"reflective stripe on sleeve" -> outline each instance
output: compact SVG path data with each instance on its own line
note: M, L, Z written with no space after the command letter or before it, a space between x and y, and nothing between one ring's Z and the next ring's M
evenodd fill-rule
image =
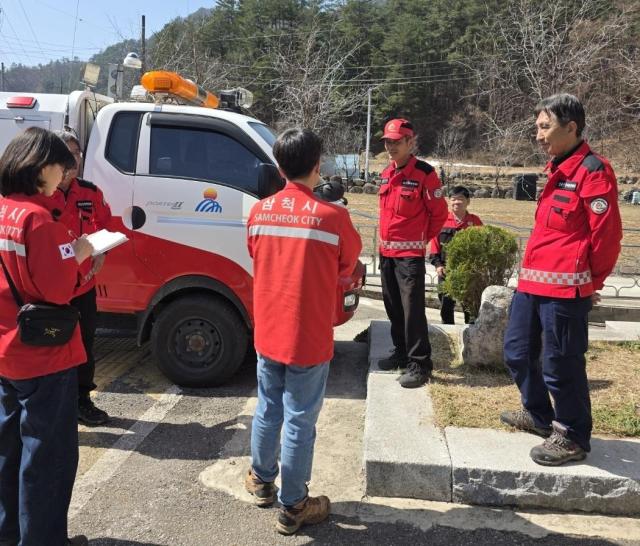
M339 241L339 236L335 234L321 230L306 228L290 227L270 225L252 225L248 231L251 236L261 235L314 240L338 246Z
M522 280L555 285L575 286L584 285L592 282L591 274L589 270L581 272L573 273L553 272L522 268L518 276Z
M6 239L0 239L0 250L9 251L14 251L17 255L22 256L26 256L26 249L24 244L16 243L15 241Z
M380 243L383 249L390 250L424 249L428 246L426 241L387 241L381 240Z

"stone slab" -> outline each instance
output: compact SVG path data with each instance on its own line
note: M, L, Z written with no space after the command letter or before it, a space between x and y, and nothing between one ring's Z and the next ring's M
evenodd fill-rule
M370 496L391 497L402 497L451 502L451 464L445 440L441 431L433 425L432 410L426 388L414 389L403 389L396 380L397 376L386 373L369 373L364 438L364 453L365 493Z
M433 423L433 411L427 387L416 389L403 389L397 382L398 375L396 371L388 372L379 370L377 363L379 359L388 356L392 346L388 321L371 321L369 340L369 354L370 372L368 377L363 460L365 479L365 491L368 496L401 497L443 501L451 501L451 463L443 434Z
M605 330L615 334L625 335L628 340L640 340L640 322L624 321L605 321Z
M489 430L446 427L445 434L452 464L452 498L454 502L487 505L509 505L573 511L599 512L604 514L633 515L640 514L640 440L592 438L592 450L585 461L554 467L546 467L535 464L529 457L530 449L541 442L541 438L528 434Z

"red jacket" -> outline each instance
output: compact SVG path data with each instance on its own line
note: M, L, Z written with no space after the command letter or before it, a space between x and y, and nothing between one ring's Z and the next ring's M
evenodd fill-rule
M73 179L66 193L59 188L52 197L54 217L67 226L76 237L86 234L90 234L105 228L111 218L111 209L104 199L102 191L92 183L81 179ZM92 260L88 259L81 264L81 276L80 285L76 291L76 296L85 293L95 286L95 277L91 272Z
M0 199L0 254L19 293L24 302L48 302L58 304L68 304L73 295L78 279L79 267L70 244L74 239L64 225L53 221L51 214L47 209L49 198L40 194L33 196L14 194ZM61 346L37 347L23 344L18 337L16 319L18 308L3 271L0 268L0 376L11 379L27 379L47 375L73 367L87 361L78 326L70 343Z
M443 246L451 240L457 232L472 226L483 226L482 222L478 216L467 212L461 222L458 221L453 212L449 212L447 219L441 229L439 234L431 240L430 251L430 261L435 267L444 266L446 261L445 252Z
M349 283L361 250L361 240L352 223L347 208L317 199L310 189L300 184L287 182L285 188L273 196L262 200L253 207L248 221L248 249L254 260L253 294L255 327L254 334L255 348L259 354L281 363L302 366L316 365L330 360L333 355L333 321L338 283L343 277Z
M602 288L605 280L615 266L621 248L622 228L618 202L618 193L615 175L607 160L594 154L584 141L571 155L559 163L551 161L547 166L548 179L538 203L533 231L528 241L519 276L518 291L537 295L561 298L585 297Z
M447 217L447 206L440 181L432 166L412 156L406 166L397 172L395 162L388 166L381 175L382 181L379 193L380 225L380 241L379 250L381 255L387 257L425 257L428 242L438 234Z

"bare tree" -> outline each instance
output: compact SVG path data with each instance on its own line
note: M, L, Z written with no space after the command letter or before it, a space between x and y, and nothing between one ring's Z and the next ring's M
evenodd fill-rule
M453 163L459 158L464 146L465 137L464 130L464 123L463 119L459 117L455 117L452 121L448 123L442 131L438 134L436 149L436 153L441 162L441 167L445 180L441 181L446 184L447 189L449 189L449 184Z
M363 87L357 84L363 72L348 72L347 67L349 61L359 46L347 47L339 32L330 32L326 38L327 31L321 32L318 25L314 23L306 34L282 41L276 50L270 52L269 57L273 62L275 75L270 86L273 106L278 116L280 124L304 126L322 134L363 109Z
M619 106L611 89L615 84L615 78L611 73L611 59L617 49L618 40L623 36L630 22L627 12L601 0L510 0L502 17L487 17L488 35L493 37L493 54L477 66L468 65L469 70L475 70L478 84L476 99L477 111L482 113L485 142L496 154L496 164L508 164L527 142L532 143L532 108L541 98L562 91L571 92L581 97L589 112L590 126L594 129L591 134L601 138L612 131L611 120Z
M169 28L164 32L178 32L166 40L161 36L154 41L155 47L151 54L154 66L158 69L173 71L190 78L199 85L207 89L218 91L229 86L229 81L236 79L229 68L206 47L206 40L200 38L202 32L206 25L206 18L202 20L188 23L176 30Z

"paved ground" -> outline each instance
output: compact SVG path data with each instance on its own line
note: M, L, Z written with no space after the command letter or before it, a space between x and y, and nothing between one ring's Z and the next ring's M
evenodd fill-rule
M259 509L250 504L239 482L248 462L248 429L255 400L253 366L244 367L229 385L217 389L181 390L171 385L156 370L146 348L138 349L130 338L99 339L98 384L97 402L115 416L110 426L93 429L80 427L81 460L70 516L71 532L88 534L92 545L180 546L278 544L319 544L550 545L579 545L640 544L640 528L636 520L588 515L523 512L401 499L363 498L361 465L367 365L366 345L349 341L373 319L385 316L380 302L363 300L357 318L337 331L336 358L332 366L326 400L319 425L312 491L327 493L333 500L333 514L327 523L303 529L297 537L280 537L273 529L276 509Z

